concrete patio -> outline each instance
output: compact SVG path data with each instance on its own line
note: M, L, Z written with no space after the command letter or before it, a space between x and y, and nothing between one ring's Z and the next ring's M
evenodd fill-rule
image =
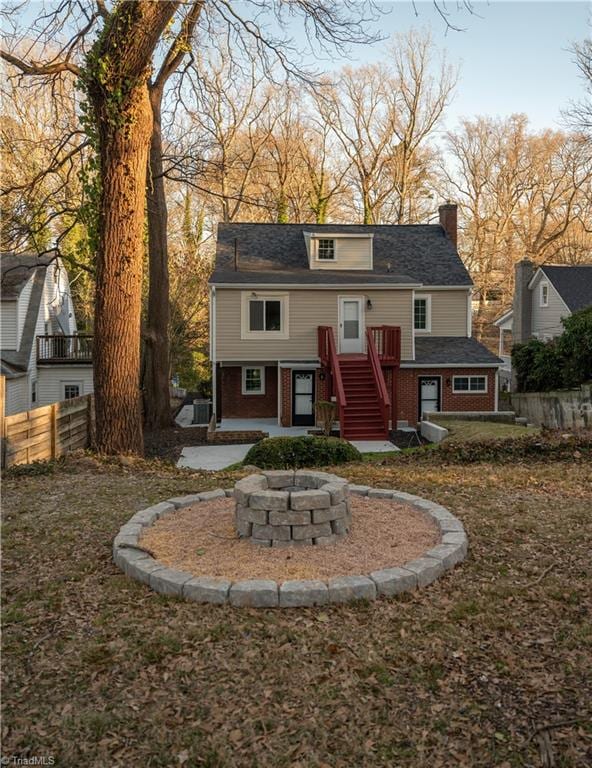
M188 468L215 471L226 468L243 460L253 444L229 444L227 445L214 445L190 446L183 448L182 453L177 466ZM283 427L278 424L276 419L223 419L216 431L228 432L235 431L260 431L267 432L270 437L283 436L304 436L308 434L308 427ZM387 441L350 441L362 453L384 453L398 451L398 447ZM191 426L186 423L180 426ZM176 421L179 422L180 413Z

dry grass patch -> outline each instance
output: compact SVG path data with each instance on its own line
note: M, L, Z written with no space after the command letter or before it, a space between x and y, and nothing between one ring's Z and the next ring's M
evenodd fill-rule
M591 463L584 461L438 467L436 453L432 464L349 465L338 470L353 481L414 492L443 503L466 524L471 546L469 561L425 590L398 600L290 611L235 610L165 599L123 576L111 561L111 541L118 528L136 510L167 497L232 484L233 474L191 474L143 463L63 462L50 474L10 476L4 483L3 754L53 755L62 766L286 766L348 768L355 766L485 766L541 766L584 768L592 763L592 722Z

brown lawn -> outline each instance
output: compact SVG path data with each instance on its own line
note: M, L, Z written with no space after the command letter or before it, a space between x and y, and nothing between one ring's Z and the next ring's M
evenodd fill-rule
M190 475L157 463L100 463L86 457L57 465L47 474L13 472L4 480L3 585L3 755L53 756L58 766L200 766L365 768L369 766L457 767L584 766L592 765L592 567L592 464L583 458L562 462L439 467L436 451L432 462L351 465L338 471L356 481L417 492L447 506L465 522L472 545L468 561L436 584L411 596L368 604L289 611L253 611L191 604L164 598L125 578L111 562L111 541L118 528L136 510L172 495L231 484L236 474Z

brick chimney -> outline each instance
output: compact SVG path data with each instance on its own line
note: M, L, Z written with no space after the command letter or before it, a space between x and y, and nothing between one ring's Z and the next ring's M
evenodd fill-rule
M457 204L448 203L443 205L439 206L439 221L446 234L451 240L455 247L457 247Z
M515 264L515 280L513 306L513 326L512 333L513 343L523 343L532 337L532 292L528 289L528 285L534 274L535 270L535 264L530 260L525 258Z

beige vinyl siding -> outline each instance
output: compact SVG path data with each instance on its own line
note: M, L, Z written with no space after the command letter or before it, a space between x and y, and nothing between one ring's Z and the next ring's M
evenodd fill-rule
M313 249L313 257L310 264L311 269L346 270L358 269L361 270L368 270L372 268L372 238L332 238L329 234L326 238L321 239L335 239L335 244L336 260L330 261L318 260L316 257L316 244L318 240L311 240L311 245Z
M0 305L1 313L0 317L1 333L1 348L8 350L16 350L18 337L17 308L17 300L3 300Z
M412 353L411 308L412 290L368 290L364 291L329 289L325 290L300 290L282 291L289 294L289 339L263 339L241 340L241 289L220 289L216 290L216 361L246 360L305 360L314 359L318 357L317 330L318 325L331 325L334 329L336 342L338 338L338 296L360 296L371 299L373 308L365 311L366 326L387 324L402 327L402 358L410 359ZM264 295L266 291L257 289L258 294Z
M431 295L431 332L418 332L417 336L467 336L467 291L459 290L447 290L433 291L417 289L416 293L420 295Z
M92 366L70 364L72 365L52 365L40 366L37 370L37 405L41 406L64 400L64 383L80 383L80 396L93 393L93 371Z
M563 327L561 323L561 318L571 315L570 313L552 284L543 273L540 273L532 287L532 335L543 340L546 336L553 337L560 335L563 331ZM546 282L549 286L548 295L548 306L544 307L540 307L540 286L542 282Z

